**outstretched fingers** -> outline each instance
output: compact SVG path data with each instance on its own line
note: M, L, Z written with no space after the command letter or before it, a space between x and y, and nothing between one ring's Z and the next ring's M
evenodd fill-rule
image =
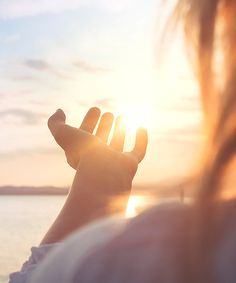
M89 110L85 116L81 124L80 129L87 132L92 133L93 133L94 130L96 126L99 119L100 115L101 112L99 108L95 107L94 107L90 109Z
M113 135L110 145L112 148L118 151L123 151L124 144L125 140L125 136L126 132L125 125L122 116L118 116L115 123Z
M145 156L148 142L148 134L146 129L144 128L139 128L137 131L136 135L136 139L134 148L131 153L133 155L137 158L138 162L141 162Z
M112 126L114 118L113 114L109 112L105 113L104 113L101 118L97 129L96 136L102 140L102 141L106 143L108 139Z

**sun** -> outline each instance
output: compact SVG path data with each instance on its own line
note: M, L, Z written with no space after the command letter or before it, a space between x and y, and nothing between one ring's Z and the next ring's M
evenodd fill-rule
M136 132L137 128L143 127L147 129L149 129L152 127L152 123L153 119L152 120L153 114L150 106L142 104L143 103L135 103L133 104L125 103L125 105L121 105L118 107L118 111L119 115L122 115L127 132L132 133Z

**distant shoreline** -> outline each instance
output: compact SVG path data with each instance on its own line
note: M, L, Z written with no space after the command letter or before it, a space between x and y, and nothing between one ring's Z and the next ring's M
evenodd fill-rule
M68 193L69 189L68 187L60 188L51 186L37 187L33 187L27 186L29 187L23 186L3 186L1 187L0 188L0 195L17 195L15 196L24 195L65 195Z
M32 195L67 195L69 191L69 187L42 186L41 187L27 186L12 186L0 186L0 196L3 195L7 196L7 195L11 196ZM174 185L170 188L171 187L166 187L159 184L135 184L132 189L132 192L137 195L149 195L157 197L179 197L184 198L184 196L190 196L192 192L186 192L180 188Z

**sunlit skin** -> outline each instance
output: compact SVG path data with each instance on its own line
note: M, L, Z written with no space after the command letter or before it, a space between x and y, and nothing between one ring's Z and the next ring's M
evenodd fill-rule
M94 107L89 110L85 116L79 128L75 128L65 124L66 118L65 113L60 109L48 119L48 124L49 128L57 143L62 147L65 152L69 165L75 169L77 168L81 154L86 151L91 147L95 146L100 142L107 143L112 127L114 120L113 114L108 112L103 114L100 119L101 112L99 108ZM138 124L133 123L132 119L129 125L132 130L137 131L136 138L136 142L133 151L131 152L124 153L124 155L133 159L137 159L140 163L144 157L146 151L147 137L147 131L143 128L138 128ZM114 129L109 147L114 150L121 152L123 152L126 132L126 127L124 119L122 116L118 116L115 122ZM97 125L97 129L94 135L93 132Z
M125 213L132 185L132 181L137 170L139 162L141 162L145 155L148 139L146 130L141 128L137 130L135 146L131 152L123 152L123 148L125 139L125 129L122 118L118 117L115 121L114 131L111 136L110 143L108 141L114 120L114 116L110 113L105 113L100 117L100 110L97 108L91 108L86 115L78 129L65 124L66 117L63 111L59 110L49 118L48 125L50 130L56 141L64 150L69 164L77 171L69 194L61 211L54 223L42 241L43 244L58 242L80 227L98 218L110 215L110 204L113 199L122 197L123 201L119 210L119 212ZM97 131L93 133L97 125Z

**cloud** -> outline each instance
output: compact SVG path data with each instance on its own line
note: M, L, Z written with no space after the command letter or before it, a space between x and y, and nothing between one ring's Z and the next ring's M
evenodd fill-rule
M0 18L6 19L17 18L21 17L32 16L43 13L56 13L68 10L73 10L80 7L83 1L79 0L49 0L51 1L45 0L38 1L32 0L10 0L12 1L6 0L1 0L0 3Z
M18 76L16 76L12 78L14 82L15 81L36 81L36 78L32 76L22 75Z
M78 102L79 106L82 106L87 108L92 106L90 105L92 105L103 108L107 108L112 109L113 107L113 99L111 98L104 98L102 99L96 100L91 102L90 100L89 102L87 101L79 100Z
M197 136L195 135L199 136L201 133L201 128L199 124L191 124L193 125L189 125L181 128L175 129L174 128L171 132L172 135L178 136L176 135L181 135L186 137L187 136Z
M19 157L29 155L56 155L61 154L61 149L58 147L31 147L33 148L23 149L25 148L8 151L0 151L0 157L6 159Z
M59 70L56 69L56 68L46 61L41 59L28 59L23 62L23 65L34 70L41 72L48 72L54 75L60 79L72 79L72 77L68 75L65 74Z
M0 100L4 99L6 96L4 93L0 92Z
M40 124L42 119L48 117L44 114L26 110L25 109L11 108L13 109L9 109L0 111L0 118L11 119L9 120L16 119L20 119L24 124L31 125L35 125Z
M88 63L88 62L81 60L77 60L79 61L74 62L74 66L78 68L83 71L91 73L98 73L111 72L112 70L112 69L104 67L99 66L95 66L91 64Z
M182 142L199 142L199 141L202 137L203 133L202 133L200 124L189 124L191 125L186 125L181 128L172 128L167 130L159 131L157 138L160 139L160 138L165 141L173 142L177 141Z
M34 16L39 14L48 13L59 13L65 11L73 11L78 9L83 6L88 6L93 5L98 8L101 8L106 11L111 12L119 12L123 10L132 0L99 0L101 1L93 0L43 0L39 1L33 0L0 0L0 18L5 19L11 19L23 17Z
M39 60L29 59L25 61L24 60L24 65L30 68L40 71L46 71L51 69L51 67L46 61L42 60Z
M201 105L200 98L196 95L190 95L188 96L183 96L177 101L172 105L171 104L165 107L165 109L170 111L187 112L201 112Z
M28 68L32 69L39 72L47 72L52 74L60 79L69 79L73 80L74 78L70 74L66 74L45 60L41 59L25 59L27 60L23 61L23 65ZM90 64L85 61L81 60L74 62L73 65L82 71L89 73L94 73L92 74L111 72L112 70L108 68L97 66ZM23 80L29 80L29 76L22 76L18 79Z
M1 38L0 39L0 43L7 44L11 44L15 43L20 40L21 37L20 34L11 34L13 35L9 35L5 37Z
M103 98L105 99L101 99L94 102L94 106L95 105L99 107L109 108L113 106L112 105L113 100L110 98Z

